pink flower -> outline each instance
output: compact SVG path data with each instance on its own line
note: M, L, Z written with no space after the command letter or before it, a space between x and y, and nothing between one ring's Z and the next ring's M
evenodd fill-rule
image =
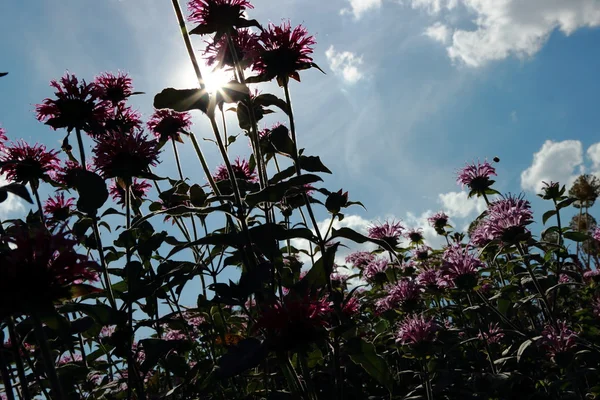
M102 126L99 126L97 130L87 132L90 136L98 140L102 137L111 133L118 134L130 134L142 129L142 125L141 114L129 107L123 102L117 104L112 112L104 120Z
M117 177L129 180L134 177L142 176L146 174L150 166L156 166L158 162L158 157L160 150L157 142L149 140L140 130L131 134L125 135L112 133L100 138L97 142L93 151L95 155L94 162L105 178L112 178Z
M413 251L413 256L415 260L415 261L419 261L421 262L429 259L430 255L429 251L430 253L431 247L425 245L421 245L416 247Z
M77 77L68 73L58 81L52 80L50 85L56 89L55 95L56 99L46 98L42 104L36 105L37 119L43 121L54 129L65 128L69 131L76 129L80 129L87 132L94 131L98 131L98 127L107 116L107 102L100 100L101 90L94 84L87 84L84 79L80 83Z
M164 329L163 334L163 339L166 340L170 341L181 340L187 340L187 336L186 335L183 331L171 329L168 326L164 325L163 328Z
M258 53L252 68L259 73L262 80L270 80L277 78L279 85L282 86L287 83L289 78L300 80L298 71L307 69L314 66L313 59L309 56L314 52L312 47L316 42L313 36L308 35L308 31L301 25L292 29L291 24L288 20L279 26L270 23L267 29L262 31L260 35L261 46L259 46Z
M399 324L396 336L396 341L401 343L403 345L417 345L428 342L432 342L435 340L436 332L440 329L433 319L425 317L422 315L413 315L407 317Z
M592 280L596 281L596 280L600 279L600 270L596 269L595 270L591 270L587 271L583 274L583 278L587 281Z
M441 231L445 228L448 223L449 217L443 212L439 212L428 218L428 222L429 222L431 227L433 227L437 231Z
M6 135L6 130L0 127L0 151L1 153L3 149L5 145L5 144L8 140L7 136Z
M253 7L248 0L189 0L188 7L190 14L188 20L199 24L199 26L190 32L193 34L207 34L217 32L217 39L220 39L220 35L232 32L234 27L240 24L243 20L243 14L246 9L252 9Z
M231 165L236 179L241 180L245 182L256 182L257 178L255 172L250 170L249 163L245 159L241 159L238 157L232 165ZM217 168L217 172L214 174L213 179L217 182L222 181L229 180L229 174L227 169L225 165L221 165Z
M568 283L572 281L572 280L568 275L564 274L560 274L559 279L559 283Z
M599 229L598 227L593 230L592 235L593 239L597 241L600 241L600 227Z
M572 349L576 346L577 337L578 337L577 333L568 328L565 322L558 320L556 322L556 327L552 325L546 325L542 333L541 343L549 356L554 357L558 354L565 353Z
M374 261L376 257L369 252L362 252L354 252L349 255L345 258L346 263L350 264L356 268L362 268L368 265L369 263Z
M470 243L477 247L481 248L486 246L489 243L494 240L494 237L490 231L489 225L488 225L486 220L481 220L473 230L470 234Z
M382 224L375 224L368 228L368 236L373 239L378 239L386 241L392 245L396 245L401 235L404 228L399 221L395 221L386 221Z
M359 312L360 308L360 301L357 296L352 296L343 304L342 309L342 313L349 317L355 315Z
M60 166L53 171L52 176L55 181L63 185L71 188L75 187L77 176L79 172L84 170L78 162L67 160L64 165ZM88 163L87 170L91 170L92 166Z
M480 340L485 341L489 344L498 343L501 341L504 335L499 327L498 323L490 323L486 331L480 332L477 336Z
M45 146L41 144L36 144L31 146L22 140L3 148L0 154L0 162L6 163L0 167L0 172L5 174L10 181L21 183L35 183L48 177L48 172L58 169L59 164L58 153L53 150L47 151Z
M190 114L186 112L178 112L168 109L161 109L155 111L148 122L147 125L150 130L159 141L166 141L170 139L180 142L183 142L180 135L191 128L192 123Z
M258 42L258 36L248 29L238 29L232 33L231 37L234 47L238 62L244 69L252 63L257 54ZM226 66L234 67L234 61L232 57L232 53L229 48L227 37L223 36L217 42L209 42L203 54L206 56L207 65L211 66L216 63L217 69Z
M100 99L111 103L114 108L120 103L126 100L133 92L132 80L126 73L120 72L116 75L109 72L104 72L95 78L94 83L98 90L98 95Z
M442 289L453 286L442 273L442 272L437 270L431 269L423 269L416 278L416 281L419 285L433 289Z
M44 207L44 211L52 220L57 221L63 221L67 219L70 215L73 208L75 199L73 198L69 198L65 200L64 193L60 192L53 197L48 198L45 203Z
M379 259L375 259L365 266L363 270L363 277L369 281L377 281L379 277L382 273L385 277L385 273L388 268L389 264L386 259L381 258Z
M63 356L59 359L58 364L59 365L65 365L65 364L81 362L83 359L82 355L77 353L72 356L69 354Z
M464 247L460 244L454 244L447 248L443 255L443 266L444 275L455 281L465 276L471 276L476 277L480 268L484 268L484 264L476 257L470 253L467 247Z
M52 306L53 302L60 299L71 298L70 286L74 283L84 280L95 280L97 275L95 271L98 267L96 263L89 260L87 255L78 254L75 249L78 243L65 232L51 233L43 226L26 225L22 222L18 222L6 228L6 232L2 239L11 246L0 251L0 318L10 315L42 310Z
M489 234L495 239L499 239L507 243L511 243L522 239L528 232L525 227L533 222L533 213L529 202L517 196L509 195L499 200L492 202L488 209L488 215L485 221Z
M421 228L415 228L408 230L404 235L404 237L410 241L410 243L415 245L422 244L424 240L423 232Z
M385 297L376 302L376 310L380 313L388 310L395 309L401 306L409 309L413 308L420 299L423 292L423 287L413 280L404 279L393 285L388 285L386 289L388 293Z
M463 169L458 172L457 183L463 187L468 186L472 193L483 194L486 190L490 188L494 181L490 180L490 177L496 175L495 169L487 161L482 164L478 162L473 164L467 164Z
M136 178L134 178L130 187L130 192L132 199L142 199L148 192L152 185L145 180L139 180ZM109 187L109 192L111 196L116 203L120 205L125 205L125 190L119 185L114 180Z

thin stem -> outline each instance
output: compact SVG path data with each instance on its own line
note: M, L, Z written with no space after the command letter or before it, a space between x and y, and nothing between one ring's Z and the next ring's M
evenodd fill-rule
M303 352L299 352L297 356L300 363L300 367L302 374L310 400L319 400L316 392L315 387L310 374L310 371L306 357L306 356Z
M34 194L38 208L40 216L40 219L43 224L45 224L45 218L38 190L38 183L31 182L30 185Z
M182 180L183 182L184 178L177 148L177 146L174 140L171 139L174 155L176 162L177 167L181 182Z
M191 141L201 165L203 169L210 186L213 191L217 196L221 196L220 190L218 188L213 178L205 158L201 149L194 134L190 132L190 137Z
M108 268L105 260L103 247L101 237L98 226L98 221L95 215L92 219L92 226L96 242L98 249L99 258L103 276L107 290L108 296L109 301L112 307L116 310L117 306L112 287L112 285L108 271Z
M79 128L76 128L76 135L78 143L82 168L85 170L87 170L86 160L84 147L81 132Z
M520 243L517 243L516 247L523 260L525 266L540 296L543 305L542 310L545 315L550 322L555 325L554 319L552 315L550 307L546 297L540 284L532 269L526 254Z
M131 250L129 244L126 244L127 292L128 292L127 301L128 326L131 331L128 340L127 365L128 378L127 387L127 399L131 400L133 395L134 372L135 374L133 351L134 334L133 325L133 306L132 293L133 271L130 264L131 260ZM125 198L126 220L126 228L128 232L131 227L131 223L130 190L131 184L128 180L125 185L125 189L124 194Z
M4 349L0 349L0 376L2 379L2 383L3 383L7 400L15 400L14 393L11 381L11 377L9 373L9 366L4 354ZM4 342L4 337L3 333L0 337L0 343L3 344Z
M225 149L227 153L228 151L229 142L228 138L227 133L227 128L224 110L222 108L221 111L222 120L223 128L223 136L225 145Z
M205 85L198 62L195 56L191 41L186 27L185 20L180 7L178 0L172 0L172 3L181 32L186 48L194 69L200 88L201 89L205 89Z
M42 325L42 322L38 314L32 314L35 336L41 351L42 358L45 364L45 371L51 383L54 397L58 399L65 399L64 392L61 385L55 368L55 364L48 345L48 340Z
M21 343L16 334L15 328L14 321L11 316L8 320L8 324L9 336L13 345L13 352L19 378L19 382L21 390L24 400L30 400L31 396L29 392L28 384L23 363L20 355L19 350Z

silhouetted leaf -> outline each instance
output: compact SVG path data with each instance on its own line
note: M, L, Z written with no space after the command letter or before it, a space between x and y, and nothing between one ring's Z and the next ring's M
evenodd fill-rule
M179 112L183 112L193 110L200 110L205 113L209 112L210 97L206 90L200 89L182 89L166 88L154 97L154 107L158 109L168 108Z
M236 376L249 369L257 366L268 354L266 347L261 341L255 338L247 338L242 340L235 346L229 348L228 352L219 359L216 371L217 376L222 379Z
M32 204L33 202L27 189L24 185L16 183L13 183L0 187L0 195L4 193L5 197L0 197L0 204L7 198L6 194L11 193L19 197Z
M358 338L351 338L348 343L348 349L351 360L355 363L363 367L364 370L386 388L391 393L393 390L394 381L389 368L384 359L376 353L374 345Z
M79 198L77 202L77 209L91 216L96 215L98 209L104 205L108 198L109 194L105 181L100 175L91 171L83 170L78 170L74 181L74 185L79 194Z
M330 174L332 173L321 161L320 157L316 156L300 156L300 165L303 170L310 172L322 172Z
M249 194L246 197L246 201L251 208L262 202L269 202L273 203L280 202L285 196L288 191L294 188L298 188L311 183L317 182L322 180L319 176L310 174L298 176L289 179L289 180L270 185L258 192Z

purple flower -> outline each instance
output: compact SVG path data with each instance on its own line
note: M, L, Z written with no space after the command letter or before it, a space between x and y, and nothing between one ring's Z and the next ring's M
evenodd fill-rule
M468 248L464 247L460 244L454 244L447 248L443 255L443 264L442 266L444 275L451 279L460 287L460 283L469 284L474 282L476 285L476 279L479 269L484 267L483 262L469 252Z
M41 144L36 144L31 146L22 140L7 146L3 147L0 152L0 162L6 163L0 167L0 173L6 174L8 180L19 183L33 183L37 185L37 181L45 179L50 171L56 170L59 166L58 152L54 150L46 150L45 146Z
M133 133L142 129L142 122L140 113L127 106L124 102L117 104L112 113L105 118L103 122L103 125L98 127L98 130L94 131L89 131L88 134L92 137L98 140L103 136L111 133L124 135Z
M504 335L499 327L497 323L490 323L488 327L487 331L480 332L477 336L480 340L485 341L489 344L498 343L501 341Z
M279 26L270 23L267 29L262 31L260 35L261 46L259 46L257 56L253 65L253 70L257 71L263 80L269 80L276 78L280 86L284 86L288 82L289 78L300 80L298 71L307 69L315 66L310 55L314 52L312 47L316 42L314 37L310 36L305 28L301 25L292 29L291 24L288 20Z
M419 245L423 243L424 239L423 232L421 228L415 228L408 230L404 235L405 238L409 240L411 244L415 245Z
M84 79L80 82L76 76L68 73L59 80L61 81L52 80L50 85L56 89L55 95L55 99L46 98L43 103L36 105L37 120L43 121L54 129L65 128L69 131L76 129L80 129L87 132L93 131L98 131L98 127L106 117L108 112L107 103L99 98L103 91L94 84L87 84Z
M44 205L44 212L54 221L64 221L69 217L71 212L73 208L75 199L71 198L65 199L63 192L59 192L53 197L47 199Z
M353 295L343 304L342 309L342 313L349 317L355 315L359 312L360 308L360 302L359 298L354 295Z
M190 129L192 123L190 114L186 112L178 112L168 109L161 109L155 111L148 122L147 125L150 130L156 137L159 141L166 141L170 139L175 141L182 142L180 134Z
M420 285L432 289L442 289L453 286L442 273L441 271L432 269L423 269L416 278L416 282Z
M158 156L160 152L158 142L149 140L140 130L136 132L128 135L116 134L109 134L99 139L93 151L95 155L94 162L105 178L119 177L130 181L132 177L144 175L150 166L156 166L158 162Z
M248 29L238 29L232 33L231 38L233 42L235 53L238 61L243 69L251 65L257 54L258 44L258 36ZM216 68L221 68L225 66L234 67L234 61L229 47L227 37L223 36L218 41L208 43L203 54L206 56L206 62L210 67L216 63Z
M60 166L53 171L52 170L53 179L57 182L68 187L74 187L76 183L77 175L79 172L84 170L79 163L71 160L66 160L63 166ZM91 165L88 164L88 170L91 170Z
M393 285L388 285L386 288L388 294L383 298L376 302L376 310L381 313L388 310L395 309L401 306L406 309L412 309L420 299L421 295L423 292L423 287L415 281L406 279L403 279Z
M441 211L428 218L428 222L430 223L430 226L434 228L438 233L442 232L442 234L444 229L447 225L449 220L449 218L445 213Z
M200 25L190 32L193 34L202 34L217 33L217 41L225 33L231 33L234 27L238 25L243 19L243 14L246 9L252 9L253 7L249 1L245 0L189 0L188 7L190 15L187 19Z
M59 365L65 365L65 364L81 362L83 359L81 354L77 353L72 356L69 354L63 356L59 359L58 364Z
M245 159L241 159L238 157L232 165L231 165L236 179L241 180L245 182L256 182L257 178L255 172L250 169L249 163ZM229 180L229 174L227 169L225 165L221 165L217 168L217 172L213 175L213 179L217 182L222 181Z
M130 188L130 192L132 199L140 199L144 197L147 193L152 185L145 180L139 180L136 178L134 178L131 184ZM109 192L111 196L116 203L120 205L125 205L125 190L119 185L114 180L109 187Z
M6 130L0 127L0 152L2 151L5 145L5 144L8 140L7 136L6 135Z
M596 227L592 232L592 238L597 241L600 241L600 228Z
M429 318L422 315L412 315L407 317L399 324L396 336L396 342L399 342L403 345L417 345L434 341L436 337L436 333L439 329L439 327L432 318Z
M360 251L354 252L349 255L344 260L351 265L356 268L363 268L376 259L375 255L369 252Z
M546 351L549 356L554 357L558 354L565 353L572 349L576 346L576 342L578 335L567 326L565 322L558 320L556 322L556 326L550 325L546 325L543 331L541 340L542 346Z
M490 180L490 176L496 176L495 170L487 161L482 164L478 162L471 164L467 164L463 169L458 172L457 183L463 187L468 186L471 191L470 195L475 194L479 195L484 194L486 190L490 188L494 181Z
M594 270L590 270L585 272L583 275L584 280L588 281L591 280L596 281L600 279L600 270L596 269Z
M476 247L480 248L484 247L489 243L494 240L494 238L490 231L489 226L486 220L481 220L473 230L470 234L470 243Z
M506 243L511 243L521 240L527 236L528 231L525 227L533 222L533 213L529 202L520 197L510 195L495 201L489 205L487 217L485 221L489 234L495 239L499 239Z
M114 108L121 102L125 101L133 92L132 79L125 73L120 72L116 75L109 72L104 72L95 78L94 83L98 91L98 95L100 99L111 103Z
M387 260L382 258L379 259L375 258L365 266L363 270L363 277L369 281L378 281L380 276L383 275L385 276L385 273L388 268L389 264Z
M415 260L417 261L421 261L421 262L429 259L430 254L429 253L431 249L429 246L423 245L421 245L416 247L413 251L413 255Z
M399 239L401 235L404 228L399 221L386 221L382 224L375 224L368 228L368 236L373 239L378 239L383 240L394 246L397 245Z

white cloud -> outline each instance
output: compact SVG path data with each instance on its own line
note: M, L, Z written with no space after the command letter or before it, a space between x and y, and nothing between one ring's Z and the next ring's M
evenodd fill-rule
M595 143L588 148L587 152L587 156L592 162L592 169L593 173L598 174L600 173L600 143Z
M367 11L373 9L380 8L383 0L348 0L350 4L351 10L346 8L341 10L340 14L345 14L352 13L355 19L360 19L363 14Z
M451 38L452 33L450 28L446 25L439 22L437 22L425 30L424 35L429 37L436 41L437 41L445 45Z
M583 27L594 27L600 25L600 2L596 0L411 0L412 7L425 9L429 13L438 15L460 4L474 16L472 20L476 27L471 30L457 29L452 36L451 42L447 50L450 57L472 67L482 66L491 61L504 59L512 55L521 57L534 55L543 45L554 30L559 28L566 36Z
M533 155L532 165L521 173L521 186L524 190L528 190L538 193L543 186L542 181L548 182L553 181L569 186L573 182L582 166L583 160L583 152L581 142L576 140L567 140L560 142L554 142L548 139L539 151ZM591 149L594 154L597 145L592 145L588 151L589 156Z
M0 203L0 221L9 218L14 217L17 213L25 211L25 208L23 202L20 198L12 194L8 194L7 198L4 202ZM9 182L0 174L0 187L8 184Z
M358 56L351 52L347 51L337 52L332 44L325 53L326 56L329 62L329 66L334 73L343 77L344 81L350 84L354 84L363 78L363 72L359 69L363 62L362 57Z
M474 197L468 198L468 193L464 191L459 192L451 192L440 194L438 196L438 201L442 206L443 210L448 213L450 218L464 218L473 217L482 213L486 208L486 202L481 198Z
M518 114L516 110L513 110L510 115L511 119L511 120L513 123L517 123L518 121Z

